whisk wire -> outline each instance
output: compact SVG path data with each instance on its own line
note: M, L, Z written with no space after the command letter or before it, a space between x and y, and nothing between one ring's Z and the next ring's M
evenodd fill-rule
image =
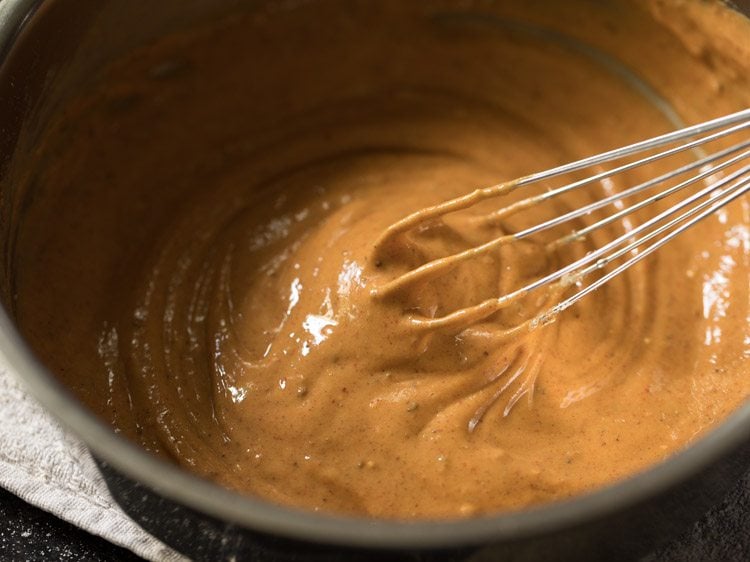
M553 178L560 175L595 166L615 160L624 158L662 146L696 136L718 129L739 123L739 128L730 127L723 133L722 137L750 126L750 108L712 120L631 144L544 171L526 176L515 182L518 187L539 181ZM681 145L676 152L695 147L696 145L688 147Z
M750 127L750 123L744 123L731 128L649 156L596 174L535 196L530 197L510 205L485 217L482 221L488 223L500 219L506 216L579 188L646 165L688 150L695 149L705 144ZM528 176L529 182L524 178L515 183L515 188L529 185L549 177L543 177L545 173ZM666 176L672 177L677 173L673 171Z

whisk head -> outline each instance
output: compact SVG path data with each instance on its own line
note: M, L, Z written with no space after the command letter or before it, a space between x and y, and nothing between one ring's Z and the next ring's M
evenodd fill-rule
M485 300L439 314L416 306L405 309L405 319L413 329L463 331L523 300L536 297L536 313L503 331L504 337L552 322L563 311L659 249L681 233L748 192L750 185L750 108L746 110L534 174L484 188L415 212L387 228L376 241L372 259L378 268L387 269L399 244L414 250L416 243L408 236L431 231L468 240L459 251L436 256L432 253L412 251L412 255L430 257L406 270L400 270L372 288L373 299L390 299L444 279L460 266L539 238L546 267L524 278L523 282ZM603 186L605 195L555 215L554 211L532 225L515 228L509 225L514 218L569 194L580 192L593 185ZM592 235L618 220L629 225L622 234L599 243L584 255L567 263L558 263L560 250ZM523 196L506 205L487 209L491 202L518 195ZM589 215L598 217L593 223L577 228L576 222ZM633 182L628 179L635 171L649 179ZM527 193L534 185L545 188L541 193ZM628 222L630 217L640 217L651 212L637 223ZM474 238L465 233L485 233ZM623 187L613 190L614 180Z

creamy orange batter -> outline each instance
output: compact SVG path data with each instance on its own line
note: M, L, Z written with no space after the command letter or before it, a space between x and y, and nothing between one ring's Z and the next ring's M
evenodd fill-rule
M551 325L505 337L499 335L540 311L545 299L527 299L465 330L420 331L403 321L411 313L431 318L503 293L631 229L646 214L624 219L586 240L550 254L541 240L510 246L386 299L373 298L372 289L431 258L448 255L645 179L641 170L482 230L458 216L398 238L376 252L373 244L387 226L416 210L471 191L670 130L676 116L689 124L750 106L750 24L717 4L698 2L345 2L275 4L147 46L94 76L88 93L70 101L40 149L36 191L18 241L16 314L27 338L56 373L88 406L145 448L238 491L301 508L389 518L445 518L512 509L569 497L633 474L672 455L739 406L750 393L750 206L742 199L570 309ZM507 205L506 199L488 201L465 216Z

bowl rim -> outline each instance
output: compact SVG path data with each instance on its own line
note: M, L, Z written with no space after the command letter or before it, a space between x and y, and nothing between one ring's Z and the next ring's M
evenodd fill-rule
M531 537L601 518L634 505L671 488L695 475L727 453L747 442L750 434L750 402L746 402L722 422L688 447L663 462L618 482L566 500L517 511L505 512L468 519L398 521L317 513L271 503L259 498L240 495L150 454L119 434L83 406L53 375L34 354L17 329L5 306L0 306L0 349L13 375L19 377L31 393L49 412L93 451L96 456L127 476L172 500L208 515L254 530L289 538L341 546L392 549L414 548L431 549L479 545ZM0 65L5 58L43 0L5 0L0 3Z

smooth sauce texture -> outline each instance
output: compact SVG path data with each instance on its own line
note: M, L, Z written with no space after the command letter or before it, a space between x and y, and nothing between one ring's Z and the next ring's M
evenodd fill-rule
M371 289L430 258L447 255L624 187L615 181L529 212L488 231L458 223L410 233L376 256L372 244L387 226L418 209L464 193L669 130L674 126L642 91L592 53L605 52L648 82L688 124L750 105L748 23L714 4L553 2L483 4L475 10L445 2L407 7L398 2L352 4L332 1L248 14L205 30L165 39L106 69L89 95L73 102L45 148L48 166L19 243L17 315L25 333L42 356L87 405L145 448L238 491L301 508L389 518L437 518L470 516L561 499L610 483L667 458L737 408L750 393L750 207L742 199L574 307L549 326L502 340L496 334L538 313L544 302L529 298L466 331L421 332L407 325L406 314L440 315L519 286L631 228L646 214L620 221L590 239L550 255L540 241L507 248L387 299L373 299ZM508 201L496 199L470 212L500 208ZM328 25L311 27L311 13ZM648 177L635 171L628 185Z

